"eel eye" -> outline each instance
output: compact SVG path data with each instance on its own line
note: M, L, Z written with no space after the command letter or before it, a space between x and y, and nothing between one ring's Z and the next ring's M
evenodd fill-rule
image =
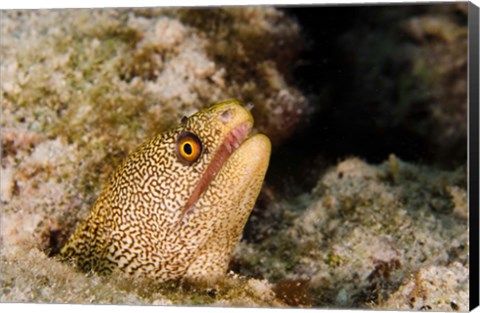
M177 140L176 147L176 153L179 160L184 164L189 165L193 163L198 159L201 154L202 150L202 145L200 139L194 134L190 132L184 132L179 135Z

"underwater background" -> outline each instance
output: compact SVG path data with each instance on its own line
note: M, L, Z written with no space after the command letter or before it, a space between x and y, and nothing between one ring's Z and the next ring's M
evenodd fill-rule
M468 308L467 112L467 37L468 3L373 6L257 7L202 8L22 10L1 11L1 166L1 302L79 303L358 308L456 311ZM173 285L119 277L99 277L78 272L54 258L79 221L85 218L112 171L128 153L151 136L169 128L197 110L232 97L254 105L255 130L268 135L274 147L264 186L231 262L229 275L219 290L192 290Z

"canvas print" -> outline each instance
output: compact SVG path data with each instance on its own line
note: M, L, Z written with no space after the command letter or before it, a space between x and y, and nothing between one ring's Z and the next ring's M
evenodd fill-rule
M371 309L466 311L469 306L469 264L467 136L468 38L469 6L468 2L411 4L282 6L1 10L1 302L248 307Z

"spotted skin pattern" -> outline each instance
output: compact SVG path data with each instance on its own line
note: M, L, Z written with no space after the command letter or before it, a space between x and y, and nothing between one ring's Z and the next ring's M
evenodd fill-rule
M246 139L231 155L227 156L210 182L205 183L206 173L214 167L211 163L218 163L216 156L226 152L221 148L239 125L243 127L246 137L252 128L253 119L250 113L239 101L229 100L196 113L174 129L160 134L140 146L121 163L100 195L86 220L80 224L61 251L61 256L81 270L107 274L118 269L129 274L141 275L161 281L184 279L189 281L212 282L224 277L234 247L241 237L244 226L259 193L269 161L271 148L269 139L265 135L258 134ZM183 163L175 149L179 135L187 131L193 133L199 138L203 148L200 157L191 164ZM206 187L195 197L195 193L202 184Z

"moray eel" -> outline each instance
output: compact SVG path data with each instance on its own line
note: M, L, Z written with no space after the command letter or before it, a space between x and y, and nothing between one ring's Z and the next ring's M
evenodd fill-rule
M118 269L129 274L146 276L162 282L172 280L203 282L213 282L225 276L234 247L240 239L244 226L258 196L269 163L271 148L270 140L265 135L259 134L248 137L253 127L253 116L238 100L229 100L200 111L188 118L184 118L179 126L156 136L139 147L126 158L115 171L91 210L90 215L76 229L59 254L81 270L107 274Z

